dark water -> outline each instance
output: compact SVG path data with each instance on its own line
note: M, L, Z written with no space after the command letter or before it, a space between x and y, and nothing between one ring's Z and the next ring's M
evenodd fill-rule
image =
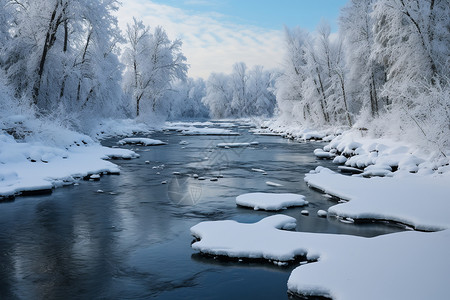
M235 196L248 192L289 192L304 194L309 202L310 216L301 216L299 208L281 211L298 219L297 231L360 235L369 237L401 230L391 226L376 224L353 225L316 217L316 210L327 208L335 203L319 193L307 188L303 180L305 173L319 165L334 167L330 162L316 160L311 151L324 145L318 142L298 143L276 137L255 136L247 133L249 128L237 128L243 134L238 137L200 136L183 136L176 132L154 133L150 137L167 141L169 145L154 147L129 146L141 155L139 159L114 161L121 166L121 176L103 176L99 182L81 181L80 185L57 189L50 195L17 198L14 202L0 204L0 299L233 299L287 299L286 283L293 266L284 268L262 263L243 263L219 261L199 255L191 249L190 227L202 221L232 219L244 222L254 222L273 213L235 207ZM216 149L219 142L247 142L258 141L260 145L243 149ZM196 180L186 174L195 174L209 178L218 175L224 176L216 182ZM276 181L285 186L276 188L265 185L265 181ZM268 174L251 171L252 168L264 169ZM107 145L114 145L117 140L103 141ZM179 141L188 141L188 145L180 145ZM178 171L183 175L172 175Z

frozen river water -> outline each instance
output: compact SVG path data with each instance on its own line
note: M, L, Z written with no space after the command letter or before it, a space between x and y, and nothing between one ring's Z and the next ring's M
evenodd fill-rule
M303 208L294 208L280 212L297 218L297 231L358 235L370 237L402 230L393 226L378 224L345 224L333 219L319 218L316 213L319 209L326 209L335 203L323 195L307 187L303 179L305 174L319 165L335 168L329 161L317 161L312 151L324 144L317 142L300 143L274 136L258 136L248 133L248 126L239 126L232 129L241 132L240 136L186 136L174 131L153 133L149 137L165 141L169 145L150 147L125 145L140 154L140 159L114 161L121 166L121 176L103 176L100 181L81 181L79 185L56 189L51 195L20 197L12 202L0 203L0 299L250 299L288 299L286 282L294 266L280 267L266 263L229 262L202 256L191 249L190 227L202 221L231 219L243 222L254 222L274 213L236 207L235 196L249 192L286 192L303 194L310 203L306 208L311 212L309 216L300 215ZM217 144L225 142L259 142L259 145L242 148L216 148ZM103 143L110 146L115 145L118 139L109 139ZM281 183L282 187L267 186L266 181ZM193 173L207 179L202 181L192 178ZM263 169L268 175L256 171L251 169ZM213 182L208 179L224 176Z

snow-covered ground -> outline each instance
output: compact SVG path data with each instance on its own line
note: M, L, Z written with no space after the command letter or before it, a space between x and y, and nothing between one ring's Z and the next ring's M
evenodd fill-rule
M294 123L288 125L284 122L276 119L270 119L272 120L261 121L259 125L262 128L252 129L251 132L257 135L277 135L293 139L300 141L315 140L320 140L329 142L336 136L341 134L345 130L342 128L332 128L320 130L317 130L306 127L300 126L300 124Z
M423 176L415 174L405 174L392 177L385 177L365 178L357 176L348 176L339 174L325 168L320 167L304 177L307 184L326 193L348 201L331 207L328 211L330 215L355 219L368 219L393 221L403 223L411 226L418 230L434 231L450 228L450 218L448 213L450 209L450 176L446 174L427 175Z
M318 216L337 217L348 223L361 219L392 221L406 224L417 230L440 232L426 233L417 231L392 234L371 238L365 238L353 236L285 231L295 227L295 219L284 215L273 215L253 224L243 224L232 221L203 222L191 228L192 235L198 239L191 248L206 254L237 258L266 259L282 266L284 262L292 262L299 257L310 263L303 263L292 272L288 282L288 290L292 293L304 296L322 296L334 299L446 299L450 293L450 287L447 280L450 276L450 261L446 258L450 247L450 172L449 159L438 153L425 152L421 147L407 141L396 141L386 138L374 138L359 130L335 130L315 131L269 122L267 128L251 130L255 134L276 134L299 140L321 140L329 143L313 152L317 157L323 159L333 159L334 163L339 164L342 173L357 174L352 176L343 175L322 167L317 168L304 177L308 185L345 201L333 206ZM259 207L255 197L251 197L246 206Z
M450 230L433 233L405 232L371 238L343 235L308 233L281 230L295 228L296 219L283 215L273 215L253 224L246 224L230 221L202 222L191 228L191 232L197 239L192 248L206 254L238 258L263 259L282 265L286 262L293 262L298 256L312 263L302 264L293 271L288 282L289 291L296 294L308 296L325 296L334 299L444 299L450 292L448 281L450 277L450 261L447 256L450 249Z
M133 135L138 133L143 134L151 134L155 130L159 129L162 126L157 124L149 125L138 121L134 119L105 119L100 121L97 125L93 127L89 135L101 139L111 137L124 136L128 136Z
M18 142L10 135L0 132L0 196L13 196L28 191L38 191L49 190L57 186L72 184L78 179L92 174L115 173L120 173L118 166L104 159L118 158L129 159L139 156L132 151L123 149L103 147L86 136L67 130L59 133L70 143L58 145L39 141L35 137L26 142Z
M249 207L255 210L262 210L275 211L285 209L289 207L299 206L303 206L308 204L303 195L287 193L278 194L274 193L247 193L236 197L236 204L240 206Z

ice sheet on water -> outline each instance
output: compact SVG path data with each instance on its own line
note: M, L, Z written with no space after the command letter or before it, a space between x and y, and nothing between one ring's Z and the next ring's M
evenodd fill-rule
M275 211L285 209L289 207L298 206L303 206L308 204L303 195L294 194L288 193L247 193L236 197L236 204L241 206L253 208L255 210L264 210Z
M182 134L187 135L215 135L232 136L236 136L240 134L237 132L232 131L228 129L214 128L199 128L191 127L189 128L185 128L182 130Z
M270 181L266 181L266 185L274 187L281 187L284 185L282 184Z
M232 148L247 147L251 145L251 143L245 142L241 143L221 143L217 144L217 147L222 148Z
M404 232L371 238L365 238L353 236L285 231L295 227L295 218L283 215L274 215L252 224L245 224L230 220L199 223L191 228L191 234L198 239L192 244L192 248L205 254L226 256L233 258L263 259L278 262L291 262L297 257L301 256L316 263L302 264L293 271L288 280L288 288L291 293L307 296L326 296L337 300L370 299L443 299L450 294L450 286L447 281L450 276L450 261L448 255L450 248L450 230L432 233L414 232ZM347 282L353 283L350 287Z
M121 145L130 144L140 144L146 146L166 145L167 143L164 142L159 140L147 138L139 137L128 137L130 138L125 138L120 140L120 141L117 143Z

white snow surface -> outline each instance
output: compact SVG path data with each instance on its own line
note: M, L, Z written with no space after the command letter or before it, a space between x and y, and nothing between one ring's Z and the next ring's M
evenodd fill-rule
M228 129L214 128L203 128L190 127L186 128L183 128L181 132L185 135L217 135L232 136L236 136L240 134L238 133Z
M371 238L364 238L355 236L298 232L282 230L296 228L295 219L285 215L273 215L253 224L245 224L230 220L202 222L192 227L190 232L199 240L192 244L192 248L203 253L239 258L264 259L277 262L293 261L297 256L303 256L310 261L319 260L314 263L302 264L293 271L288 281L288 288L291 292L307 296L327 296L335 300L370 299L443 299L450 294L450 286L447 281L450 276L450 261L448 255L450 248L450 230L432 233L412 232L404 232Z
M92 174L97 174L105 172L114 173L120 173L119 167L111 162L104 160L112 158L134 158L139 156L134 152L126 149L108 148L92 142L85 144L77 141L73 144L63 147L51 146L47 146L39 142L17 142L13 137L6 134L0 134L0 196L11 196L24 191L47 190L60 185L69 184L73 183L77 177L82 177ZM73 137L80 135L74 133Z
M236 204L241 206L253 208L255 210L262 210L275 211L285 209L289 207L298 206L303 206L308 204L303 195L294 194L290 193L247 193L236 197Z
M141 144L145 146L151 146L164 145L168 144L164 142L159 140L147 138L139 137L130 137L122 139L117 143L121 145L130 144Z
M279 119L271 119L260 124L264 129L257 129L253 131L256 134L268 134L275 133L279 135L292 138L299 141L314 140L319 140L328 141L332 140L335 136L341 134L344 130L341 128L332 128L320 130L316 130L309 128L305 127L301 124L294 122L287 124L283 120Z
M227 148L225 147L231 148L248 147L252 144L247 142L243 142L241 143L221 143L217 144L217 147L222 148Z
M449 215L450 207L450 177L448 173L431 175L405 174L401 176L364 178L359 176L348 176L339 174L322 167L318 167L304 177L308 185L321 190L326 193L350 201L330 207L328 213L333 216L348 217L354 219L371 219L395 221L412 226L418 230L432 231L450 228L450 219Z
M161 126L157 124L149 125L145 123L139 122L135 119L102 119L100 123L93 127L90 133L91 136L95 136L99 138L103 138L121 136L128 136L133 135L138 133L145 134L150 134L156 129Z

